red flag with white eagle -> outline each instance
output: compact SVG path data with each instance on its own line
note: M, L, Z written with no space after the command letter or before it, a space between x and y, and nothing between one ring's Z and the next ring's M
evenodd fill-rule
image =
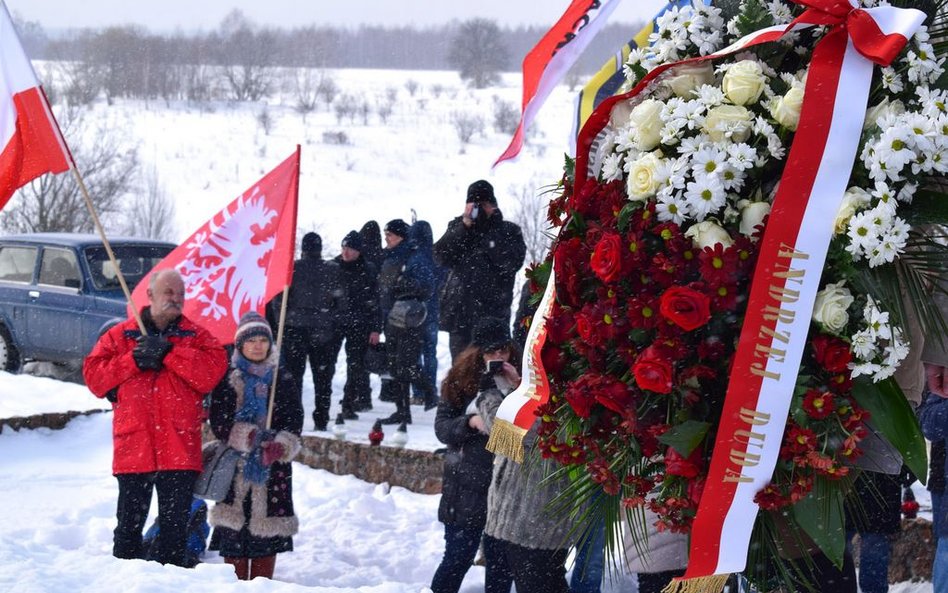
M0 210L4 207L16 190L45 173L60 173L70 169L72 159L40 84L20 42L5 4L0 1L0 147Z
M263 314L266 303L290 284L292 275L297 215L300 151L298 146L297 151L213 217L155 266L154 270L174 268L181 274L185 285L185 315L209 331L222 343L232 343L238 322L242 314L252 310ZM139 309L148 305L147 278L138 284L132 296L133 305Z

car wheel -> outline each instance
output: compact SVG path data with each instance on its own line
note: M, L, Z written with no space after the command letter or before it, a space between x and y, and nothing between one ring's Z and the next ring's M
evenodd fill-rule
M0 325L0 370L11 372L18 372L20 365L20 357L14 345L11 337L7 329L2 325Z

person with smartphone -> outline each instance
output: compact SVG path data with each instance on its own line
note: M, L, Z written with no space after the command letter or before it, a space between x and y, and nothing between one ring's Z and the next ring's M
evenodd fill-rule
M450 333L450 349L453 361L471 342L473 329L478 319L489 316L500 318L509 324L515 278L525 260L526 248L520 226L504 219L491 184L485 180L479 180L469 185L464 211L449 223L446 231L434 246L434 260L448 271L439 291L439 328Z
M487 512L487 498L495 456L485 448L488 438L486 423L476 406L478 394L484 389L507 393L519 383L520 350L511 339L506 321L495 318L484 318L474 327L472 344L456 359L441 386L441 398L435 420L436 437L447 446L438 518L444 525L445 550L443 558L431 581L432 593L457 593L481 543ZM484 543L484 557L486 565L485 593L509 593L512 577L506 562L506 554L496 540Z

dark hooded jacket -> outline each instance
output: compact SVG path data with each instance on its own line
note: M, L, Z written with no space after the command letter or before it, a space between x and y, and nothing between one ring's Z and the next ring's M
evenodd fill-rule
M439 313L438 295L436 287L440 285L440 281L442 274L433 257L433 234L430 224L425 221L416 221L411 228L409 238L411 250L406 269L410 276L421 279L422 284L431 286L430 293L425 301L429 319L437 320Z
M491 216L479 218L470 229L464 225L461 216L449 222L447 230L434 246L435 262L450 270L441 293L440 328L444 331L466 331L472 328L477 319L487 316L509 319L515 278L525 259L526 247L519 225L504 220L499 208Z
M380 228L377 222L373 220L365 223L362 227L359 232L363 242L362 256L369 262L373 264L377 270L381 268L382 262L384 258Z
M289 290L286 317L286 326L302 328L315 332L323 343L332 339L340 312L345 307L344 299L345 295L339 263L333 261L323 261L319 251L303 252L302 257L294 262L293 280ZM282 295L273 300L268 311L268 316L272 326L279 317Z
M379 294L377 280L378 270L362 256L351 262L345 262L340 255L333 260L339 267L344 295L338 314L338 325L343 333L356 330L371 332L382 332L381 316L379 310Z

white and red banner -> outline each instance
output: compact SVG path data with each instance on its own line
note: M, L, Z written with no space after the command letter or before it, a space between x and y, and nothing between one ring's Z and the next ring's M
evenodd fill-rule
M154 270L174 268L181 274L185 285L185 315L208 330L223 344L232 343L239 318L250 310L263 314L266 303L290 284L293 266L297 212L300 154L298 150L212 218L155 266ZM146 277L135 289L132 296L133 306L139 310L148 304Z
M498 409L486 448L491 451L504 455L518 462L522 462L524 457L523 438L535 421L537 408L548 401L550 396L550 388L548 376L542 364L541 353L547 337L546 322L555 301L555 276L552 270L543 296L531 323L523 355L521 375L522 380L518 388L506 396Z
M0 147L0 210L4 207L15 191L44 173L60 173L70 169L72 159L40 84L20 42L5 4L0 1Z
M519 124L509 145L493 166L517 156L523 145L525 132L551 92L601 29L621 0L573 0L557 22L525 57L522 64L523 82L522 114Z

